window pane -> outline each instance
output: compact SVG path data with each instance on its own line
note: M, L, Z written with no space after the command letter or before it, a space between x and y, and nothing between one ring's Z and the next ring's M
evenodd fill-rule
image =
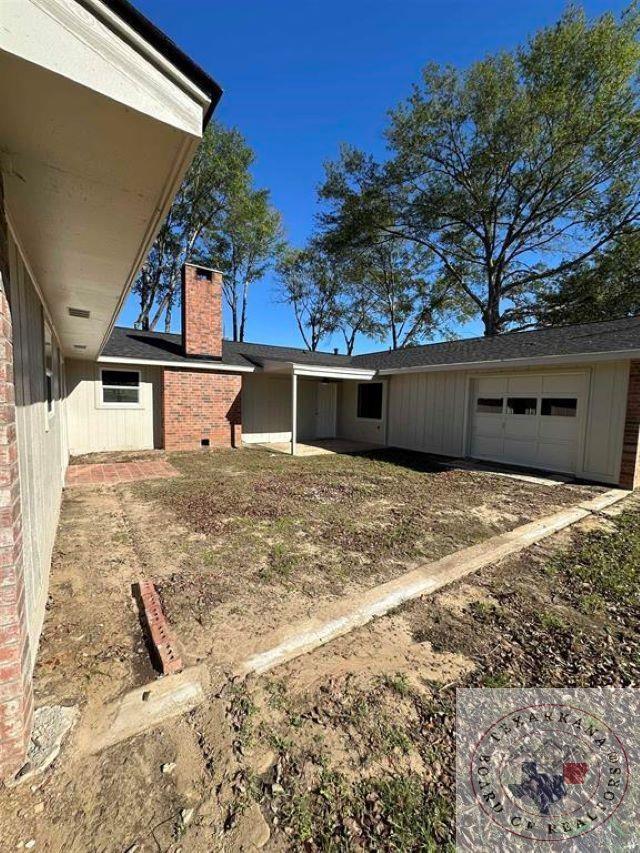
M139 401L139 392L138 388L109 388L103 387L103 403L132 403L137 404Z
M102 373L102 384L106 386L120 386L137 387L139 384L139 375L137 371L103 370Z
M503 406L503 398L477 398L476 412L480 413L501 414Z
M382 383L372 383L368 384L358 384L358 397L357 414L359 418L381 419L382 415Z
M537 398L507 398L507 413L517 415L535 415L537 411Z
M576 417L577 409L577 398L543 398L541 402L541 415L546 416Z

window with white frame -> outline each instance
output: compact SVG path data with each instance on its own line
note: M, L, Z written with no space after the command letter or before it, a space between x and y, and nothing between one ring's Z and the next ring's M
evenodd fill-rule
M131 370L101 369L101 401L103 405L110 406L138 406L140 402L140 371Z
M357 417L360 419L381 420L382 416L382 408L383 388L382 383L376 382L370 383L359 383L357 390Z

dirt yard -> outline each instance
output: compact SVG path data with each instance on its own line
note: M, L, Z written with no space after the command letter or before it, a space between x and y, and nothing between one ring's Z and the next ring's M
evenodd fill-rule
M157 580L168 616L180 639L187 664L205 662L214 677L208 701L190 714L93 756L82 750L75 730L57 762L41 779L0 793L0 850L103 851L326 850L441 850L452 844L452 703L457 685L637 683L638 605L621 597L632 574L612 590L598 575L576 578L576 560L552 556L572 543L568 533L405 608L263 677L240 682L226 678L232 665L276 625L308 616L320 603L386 580L420 562L438 557L588 497L596 490L587 487L532 484L484 473L438 470L424 457L400 453L294 459L256 451L170 455L183 477L123 486L74 489L65 494L44 633L36 672L36 704L78 705L84 739L106 703L153 679L130 585L143 576ZM637 515L628 540L640 548Z

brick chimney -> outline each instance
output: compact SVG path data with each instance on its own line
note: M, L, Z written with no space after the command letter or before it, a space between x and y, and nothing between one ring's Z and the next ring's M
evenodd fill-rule
M203 355L220 358L222 354L222 305L221 298L222 278L219 272L187 262L182 269L182 325L183 347L186 355Z

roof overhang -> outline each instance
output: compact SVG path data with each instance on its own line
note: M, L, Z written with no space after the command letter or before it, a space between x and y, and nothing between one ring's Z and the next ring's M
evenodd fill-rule
M152 244L202 136L203 122L220 93L213 85L205 92L196 75L187 76L188 66L179 67L141 35L142 29L124 21L113 9L130 4L84 0L4 0L0 33L0 166L3 175L6 211L10 227L56 329L64 354L94 360L108 338L122 304ZM72 316L68 309L78 309L86 316Z
M485 361L459 362L447 364L415 366L400 368L391 368L381 369L376 372L381 376L416 373L435 372L446 372L462 370L469 371L503 370L524 368L547 367L592 363L607 361L617 361L640 358L640 349L624 350L595 353L587 353L541 356L533 358L494 359Z
M353 380L367 381L376 377L376 370L356 368L348 366L335 366L313 365L292 362L264 359L261 363L263 372L270 373L294 375L309 378Z
M180 362L165 360L126 358L111 356L99 356L96 361L101 364L118 364L144 366L156 366L176 369L213 371L217 372L240 373L254 373L256 368L248 366L241 366L225 364L214 361L195 360L191 361Z

